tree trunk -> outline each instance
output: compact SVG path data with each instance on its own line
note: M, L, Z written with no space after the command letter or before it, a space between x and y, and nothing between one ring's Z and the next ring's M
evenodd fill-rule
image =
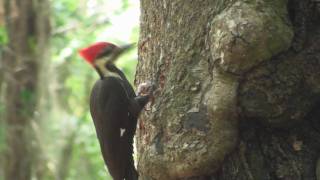
M74 130L65 138L67 139L64 146L63 146L57 167L57 175L56 179L59 180L64 180L68 178L68 176L70 169L70 164L72 159L72 155L73 153L76 135L77 135L76 130Z
M37 110L36 107L39 95L38 90L38 84L41 65L49 60L44 58L47 52L48 36L49 32L48 5L46 0L25 0L21 1L17 0L4 0L5 21L9 39L8 45L5 49L4 59L5 69L6 96L5 100L6 106L6 124L7 135L6 137L7 145L5 161L5 179L10 180L30 180L32 173L39 173L35 171L32 172L33 163L37 157L36 140L33 131L34 124L37 124L35 115Z
M141 179L213 179L217 180L306 179L320 179L320 161L318 162L320 143L319 103L320 95L320 6L316 0L257 0L243 1L239 0L193 1L167 0L157 1L141 0L141 26L139 46L139 60L136 77L136 84L150 80L158 86L154 99L141 116L139 123L137 142L139 155L138 166Z

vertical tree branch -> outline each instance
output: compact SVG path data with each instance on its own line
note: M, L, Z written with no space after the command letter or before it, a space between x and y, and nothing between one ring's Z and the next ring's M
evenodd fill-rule
M5 91L6 95L5 101L6 105L6 111L5 118L7 130L6 137L7 148L5 155L5 179L30 180L33 173L32 171L36 157L37 152L35 149L37 142L35 135L31 126L32 123L38 123L34 120L39 94L38 88L39 80L40 59L45 62L44 56L48 35L44 35L49 32L42 26L48 26L48 17L40 11L45 7L39 6L47 0L40 1L26 0L22 1L14 0L5 0L4 5L6 26L9 38L8 51L5 51L4 67L6 67L5 78L6 87Z

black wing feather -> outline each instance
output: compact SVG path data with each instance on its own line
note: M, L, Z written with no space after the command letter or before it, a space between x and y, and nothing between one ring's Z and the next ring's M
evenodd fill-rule
M128 125L132 119L129 117L128 112L129 101L127 93L121 83L121 80L113 77L109 77L97 81L92 91L90 102L90 109L91 113L96 129L97 135L99 140L102 153L103 157L108 168L109 172L115 180L122 180L125 176L129 164L131 164L132 154L133 149L131 145L134 133L131 129L128 129ZM120 138L120 128L125 128L126 130L125 134Z

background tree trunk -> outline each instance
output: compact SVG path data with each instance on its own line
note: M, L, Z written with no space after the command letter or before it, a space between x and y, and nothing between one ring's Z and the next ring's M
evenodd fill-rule
M37 112L36 106L39 100L38 81L39 83L41 65L48 62L48 36L50 32L49 27L49 8L47 0L4 0L5 21L9 39L8 45L5 49L4 57L5 77L6 90L5 91L6 115L5 117L7 130L6 137L7 147L5 161L5 179L10 180L30 180L32 173L36 173L35 177L41 178L41 173L37 169L35 162L38 161L39 153L39 149L37 149L37 140L35 137L34 131L37 126L36 116Z
M319 146L319 128L320 66L320 29L319 2L312 0L263 0L243 1L239 0L195 1L164 0L158 1L141 0L141 26L139 46L139 61L136 78L136 84L149 80L153 81L158 87L154 100L140 119L138 133L139 171L142 179L207 179L224 180L277 179L320 179Z

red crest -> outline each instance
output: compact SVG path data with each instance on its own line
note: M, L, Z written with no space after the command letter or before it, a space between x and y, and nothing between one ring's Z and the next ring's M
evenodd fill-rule
M112 45L111 43L105 42L98 42L93 44L88 47L81 49L79 51L80 56L82 56L88 63L93 64L93 62L99 53L105 48L110 45Z

